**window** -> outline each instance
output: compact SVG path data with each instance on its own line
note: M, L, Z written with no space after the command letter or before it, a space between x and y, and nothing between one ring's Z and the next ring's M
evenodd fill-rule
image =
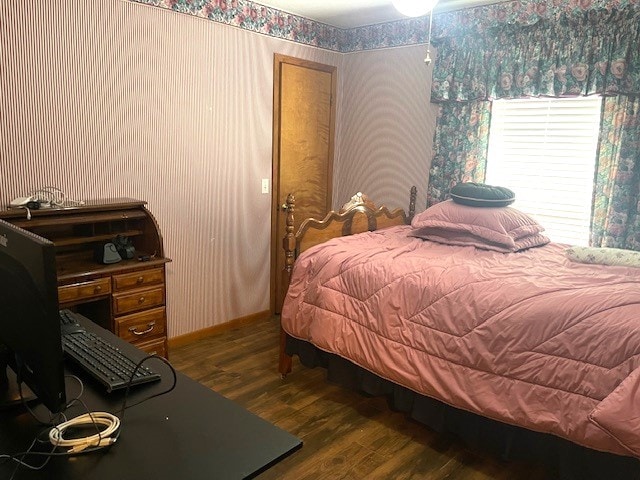
M516 201L513 206L535 218L545 227L547 235L552 241L580 245L588 245L595 165L602 99L596 96L565 99L538 99L498 100L493 102L489 141L486 183L510 188L516 195Z

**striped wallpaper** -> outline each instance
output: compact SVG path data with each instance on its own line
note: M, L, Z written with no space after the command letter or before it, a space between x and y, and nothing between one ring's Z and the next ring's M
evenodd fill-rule
M45 185L61 187L71 199L132 197L146 200L163 233L166 254L174 260L168 266L168 336L172 338L269 309L270 195L260 193L261 178L271 178L273 55L278 53L338 66L338 83L334 205L342 204L358 189L393 206L407 206L409 185L417 184L424 198L435 112L428 103L429 73L422 62L423 46L343 54L270 37L199 18L126 1L82 2L63 0L52 2L0 2L0 205ZM373 173L375 168L384 171L383 177Z

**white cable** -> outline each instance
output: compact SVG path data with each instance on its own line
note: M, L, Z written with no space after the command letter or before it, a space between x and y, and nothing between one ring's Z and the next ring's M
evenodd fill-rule
M62 207L69 206L80 206L85 204L85 202L81 200L76 200L68 198L64 191L57 187L53 186L46 186L32 192L32 195L37 197L40 204L41 208Z
M110 437L120 428L120 421L118 417L106 412L93 412L84 414L62 423L57 426L52 428L49 433L49 439L52 444L57 447L70 447L69 453L78 453L89 447L103 447L115 443L116 438ZM105 426L106 428L100 432L90 436L70 439L65 439L63 436L65 431L71 427L76 427L82 425Z

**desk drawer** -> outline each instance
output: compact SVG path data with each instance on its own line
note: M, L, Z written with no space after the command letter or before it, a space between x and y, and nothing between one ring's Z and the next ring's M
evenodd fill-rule
M162 284L164 283L164 268L156 268L152 269L146 270L123 274L113 275L113 287L114 291L121 291L130 289Z
M165 336L165 307L160 307L149 310L116 318L115 323L115 332L117 336L131 343L144 341L153 337Z
M101 296L108 295L111 291L110 278L106 277L86 282L77 283L58 287L58 295L59 303L62 304L82 300L89 299Z
M129 293L113 294L113 311L114 315L120 315L146 309L159 306L164 305L165 299L164 286L154 288L137 290Z
M157 339L151 340L147 342L136 343L135 345L139 348L144 351L148 354L154 354L168 359L168 353L166 347L166 337ZM156 360L154 361L149 361L148 363L144 364L157 372L158 370L154 362L159 362Z

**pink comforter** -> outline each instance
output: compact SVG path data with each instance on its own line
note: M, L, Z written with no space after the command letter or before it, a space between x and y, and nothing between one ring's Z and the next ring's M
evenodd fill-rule
M564 256L564 245L553 244L517 253L504 254L467 247L447 246L407 236L411 228L403 226L332 240L307 251L297 259L281 316L283 329L292 336L310 342L321 349L342 356L380 376L451 405L507 423L556 435L593 449L640 457L640 268L596 266L572 262Z

